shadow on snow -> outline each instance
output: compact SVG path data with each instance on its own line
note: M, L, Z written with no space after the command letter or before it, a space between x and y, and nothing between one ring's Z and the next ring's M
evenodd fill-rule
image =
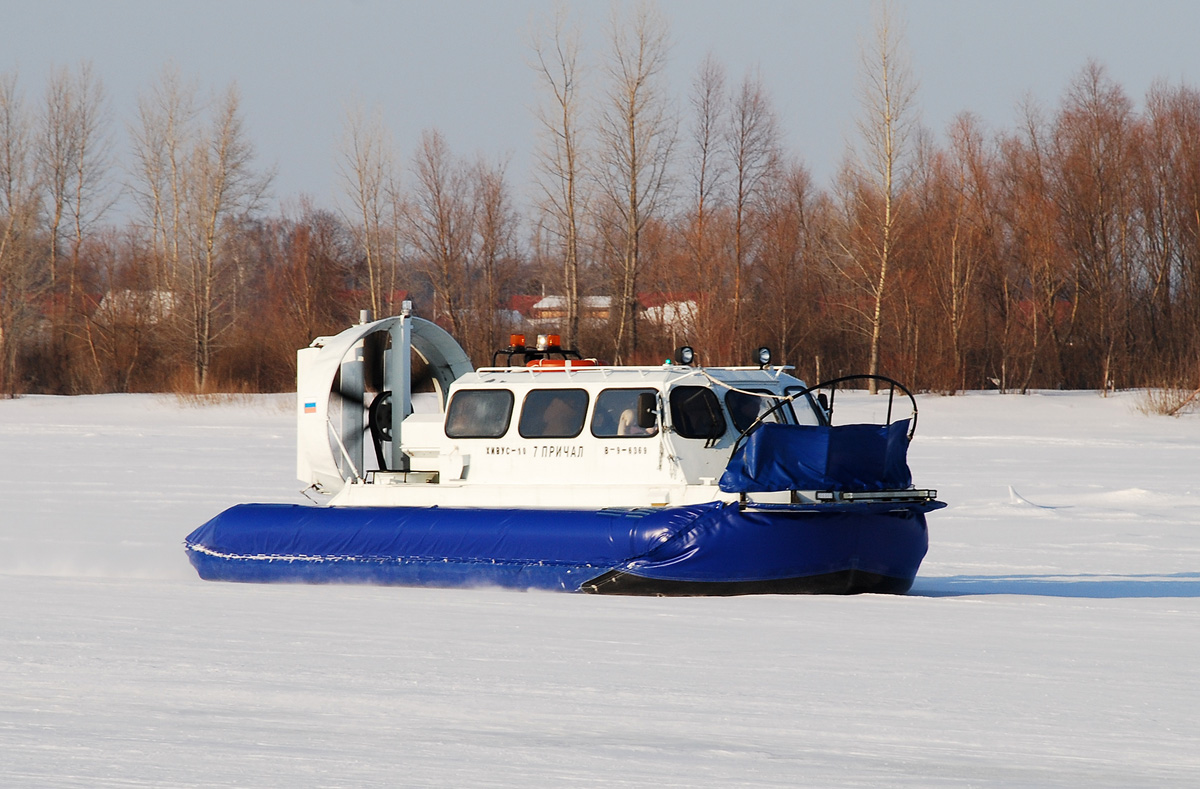
M939 577L919 576L908 594L912 596L931 597L947 597L981 595L1014 595L1101 599L1138 598L1200 598L1200 572L1169 574L1113 575L1091 574L1063 575L1054 574L1042 575L1011 574L990 576L976 575L963 575Z

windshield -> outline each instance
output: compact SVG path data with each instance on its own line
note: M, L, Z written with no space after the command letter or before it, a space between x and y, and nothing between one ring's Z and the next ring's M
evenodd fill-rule
M736 430L740 433L744 432L762 415L779 403L781 399L763 388L744 391L728 390L725 395L725 403ZM787 423L787 405L772 411L763 421L775 423Z

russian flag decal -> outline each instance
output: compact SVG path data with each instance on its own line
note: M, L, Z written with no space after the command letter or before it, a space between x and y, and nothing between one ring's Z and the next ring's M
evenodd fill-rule
M304 405L304 413L316 413L316 402L305 402Z

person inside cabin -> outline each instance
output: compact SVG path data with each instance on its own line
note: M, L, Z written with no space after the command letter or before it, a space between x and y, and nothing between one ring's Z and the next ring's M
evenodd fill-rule
M591 428L592 435L601 438L634 437L647 437L656 435L658 431L657 425L647 428L638 425L637 406L639 396L652 395L654 390L614 388L603 391L598 395L592 419Z
M543 414L544 424L544 435L549 436L565 436L576 432L575 424L579 421L575 409L568 402L565 395L556 395L550 399Z
M634 408L627 408L621 414L618 422L617 433L618 436L643 436L652 435L651 431L645 428L640 427L637 422L636 412Z

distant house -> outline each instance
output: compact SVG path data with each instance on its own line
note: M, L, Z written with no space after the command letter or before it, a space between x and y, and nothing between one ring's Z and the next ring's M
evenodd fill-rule
M544 296L531 306L526 316L530 324L539 325L557 323L567 318L567 299L562 296ZM580 299L580 319L586 321L608 320L611 308L611 298L606 296L587 296Z
M136 319L152 325L169 316L176 308L176 295L169 291L120 289L107 291L97 306L95 314L104 319L115 321L132 320Z
M640 295L637 300L642 309L642 319L661 327L689 331L693 328L698 315L698 294L678 294L655 292Z
M505 308L509 311L520 314L522 320L529 315L534 304L541 300L543 296L532 294L517 294L510 296Z
M640 317L659 326L687 331L694 325L698 308L696 294L679 294L655 292L639 295L638 300ZM509 309L520 313L531 326L555 325L567 318L567 302L565 297L559 295L541 296L518 295L510 298ZM587 296L580 299L580 319L584 321L608 321L612 312L612 299L608 296Z

